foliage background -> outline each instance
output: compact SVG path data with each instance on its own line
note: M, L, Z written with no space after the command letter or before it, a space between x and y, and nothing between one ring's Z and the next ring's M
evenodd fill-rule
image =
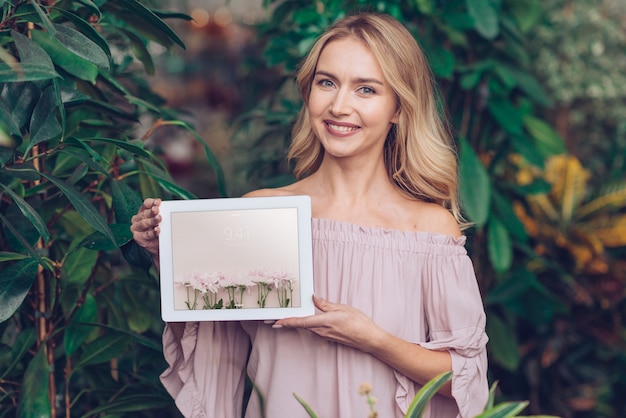
M429 56L458 139L466 214L477 226L469 231L469 248L487 307L491 382L498 380L499 400L530 400L526 413L579 417L618 417L626 414L624 295L626 276L626 148L624 62L626 12L621 0L528 0L523 5L515 0L265 1L253 8L249 2L161 1L147 3L157 18L175 29L173 33L140 8L144 22L113 13L123 2L41 2L52 11L63 8L85 19L96 8L102 11L98 27L112 50L108 69L99 69L96 84L83 83L80 74L70 74L83 106L61 99L51 113L63 129L40 143L38 155L21 145L32 141L31 123L4 137L12 158L2 159L2 226L0 284L20 294L0 290L1 301L25 300L15 312L4 309L0 345L0 416L98 415L107 413L112 416L177 414L156 378L164 366L160 349L156 272L141 262L141 255L130 256L127 225L142 196L174 198L236 196L255 188L279 185L292 180L283 158L299 100L293 89L292 71L317 34L333 20L357 8L392 13L410 28ZM15 272L20 262L44 267L34 276L44 287L30 286L31 270ZM46 163L29 177L14 170L35 159ZM51 237L40 247L37 238L47 235L27 206L43 211L42 220ZM117 246L102 238L107 231L92 212L106 219ZM11 36L0 26L2 47L11 52ZM73 144L81 145L73 158L58 157ZM93 144L93 138L116 138L126 143ZM59 177L70 186L60 189L45 176ZM56 80L32 82L40 93ZM3 12L24 1L0 1ZM36 250L14 243L20 234ZM24 19L43 26L31 9ZM4 83L0 95L6 102L10 84ZM78 190L89 202L77 207ZM213 152L225 168L226 185ZM16 115L16 102L7 101L11 114ZM68 78L64 71L55 57L55 68ZM191 22L177 11L193 16ZM54 12L51 19L65 20Z

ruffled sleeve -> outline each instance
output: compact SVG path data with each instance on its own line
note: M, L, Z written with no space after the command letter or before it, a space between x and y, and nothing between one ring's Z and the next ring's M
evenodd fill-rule
M240 417L242 413L242 405L245 377L245 368L249 345L249 339L238 322L190 322L185 324L184 332L180 341L177 340L170 326L166 325L163 336L164 355L169 367L161 374L161 381L166 389L174 399L177 406L185 417Z
M453 375L452 386L452 394L458 408L458 417L467 418L476 416L483 411L488 395L487 366L486 346L488 339L485 329L486 318L473 266L464 249L465 237L454 240L453 247L443 246L441 253L425 260L427 265L422 278L425 320L428 330L428 341L419 345L432 350L446 350L451 354ZM431 411L431 416L440 416L435 411Z

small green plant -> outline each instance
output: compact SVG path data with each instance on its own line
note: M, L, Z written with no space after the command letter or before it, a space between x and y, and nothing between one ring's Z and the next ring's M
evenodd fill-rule
M452 379L452 370L438 375L421 388L413 399L404 417L407 418L418 418L422 417L430 400L441 388L446 383ZM474 418L497 418L524 417L518 414L524 410L529 403L526 401L521 401L505 402L494 405L497 382L490 387L489 397L483 412ZM372 395L372 387L368 384L363 384L359 389L360 394L365 395L370 409L370 412L367 418L378 418L378 413L374 410L375 399ZM294 393L294 396L307 412L311 418L317 418L317 416L311 407L300 397ZM532 417L536 418L557 418L551 416L543 415ZM528 415L524 418L531 418Z

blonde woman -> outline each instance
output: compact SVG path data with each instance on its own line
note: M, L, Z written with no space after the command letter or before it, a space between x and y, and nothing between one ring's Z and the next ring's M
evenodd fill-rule
M296 79L305 103L294 129L289 156L295 163L296 182L284 188L257 190L246 196L310 195L312 202L316 315L308 317L283 319L269 325L262 322L168 324L164 334L164 352L169 365L161 379L185 417L240 417L246 372L264 397L265 417L308 417L291 393L304 397L320 417L364 418L370 413L367 403L356 394L361 383L370 383L377 399L376 408L380 417L402 417L419 388L441 372L453 370L453 380L432 399L426 417L473 417L482 410L488 397L485 316L472 264L464 249L463 222L458 204L456 157L446 125L437 107L431 73L422 51L408 31L398 21L386 15L360 14L339 20L318 39L301 66ZM134 239L158 258L158 199L147 199L133 220ZM260 417L262 405L253 394L245 412L245 417Z

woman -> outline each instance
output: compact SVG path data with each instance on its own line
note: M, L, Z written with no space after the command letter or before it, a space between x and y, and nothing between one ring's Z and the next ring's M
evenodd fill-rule
M432 399L427 417L471 417L481 412L487 399L485 314L471 263L464 248L463 224L457 197L456 158L449 135L438 112L430 69L416 41L398 21L386 15L359 14L338 21L317 40L300 68L296 79L305 103L294 128L289 157L295 161L296 182L283 188L258 190L246 196L307 195L311 196L316 316L277 320L273 325L257 321L217 323L168 324L164 333L164 354L170 366L161 376L164 384L185 416L240 417L246 371L264 398L266 417L308 417L291 393L305 399L320 417L366 417L370 411L364 399L358 399L357 389L361 383L370 383L377 400L376 409L381 417L401 417L422 384L441 373L452 369L454 378ZM158 258L158 200L146 199L131 225L135 240ZM252 395L245 416L261 417L259 398Z

